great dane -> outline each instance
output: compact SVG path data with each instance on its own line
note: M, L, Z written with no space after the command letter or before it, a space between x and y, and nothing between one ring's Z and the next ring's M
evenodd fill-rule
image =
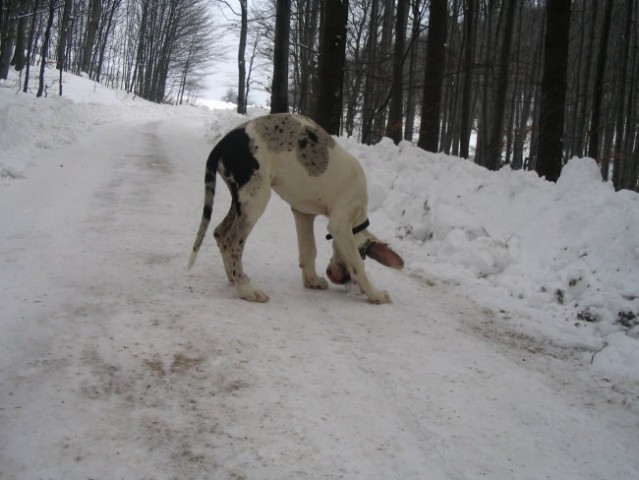
M240 299L257 302L266 302L270 298L260 290L253 287L243 270L242 257L247 237L266 207L272 189L291 206L296 225L299 251L299 261L304 286L313 289L326 289L328 285L325 279L317 275L315 267L316 249L314 234L314 220L317 215L328 216L328 239L332 239L333 254L326 272L329 279L335 284L345 284L352 279L373 304L391 303L388 292L374 288L366 274L363 260L367 256L391 268L402 269L404 264L401 257L368 231L367 204L368 200L365 174L359 162L336 143L328 133L310 119L302 116L284 113L263 116L249 121L226 134L213 149L206 164L204 205L202 217L189 262L189 270L194 263L211 218L217 173L223 178L231 193L232 201L229 212L214 232L223 260L228 279L236 288Z

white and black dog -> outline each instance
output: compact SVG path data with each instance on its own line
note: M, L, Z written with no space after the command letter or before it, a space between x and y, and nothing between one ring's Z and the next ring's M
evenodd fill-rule
M367 256L391 268L402 269L403 259L368 231L367 206L368 199L365 175L359 162L336 143L330 135L314 122L303 116L288 114L273 114L251 120L228 133L217 143L208 158L205 177L205 196L203 214L189 263L189 269L193 265L210 221L216 184L216 172L221 175L231 192L232 204L229 212L214 232L229 281L234 284L240 297L248 301L265 302L269 299L263 292L253 287L243 270L242 255L248 235L264 211L273 189L291 206L296 224L300 263L304 286L313 289L326 289L328 285L325 279L317 275L315 267L316 248L313 228L315 215L328 216L328 239L333 238L333 254L326 273L330 280L337 284L345 284L352 279L373 304L391 303L389 293L373 288L365 272L363 259Z

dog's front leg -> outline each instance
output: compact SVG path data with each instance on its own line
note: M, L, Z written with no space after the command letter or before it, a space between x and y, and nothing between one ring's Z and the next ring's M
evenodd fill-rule
M299 254L299 265L302 270L303 284L306 288L317 289L327 289L328 285L325 279L317 275L315 267L315 261L317 252L314 234L314 222L315 216L302 213L292 208L296 226Z
M359 253L355 241L349 222L336 218L330 217L329 222L328 229L334 240L334 247L348 269L350 275L352 280L357 283L361 290L368 298L371 303L376 304L380 304L393 303L388 292L374 288L366 274L364 266L364 262Z

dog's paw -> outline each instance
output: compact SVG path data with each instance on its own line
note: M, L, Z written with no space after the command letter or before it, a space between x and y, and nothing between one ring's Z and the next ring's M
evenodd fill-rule
M328 288L328 282L322 277L317 276L313 278L305 278L303 282L305 287L311 289L315 289L324 290Z
M369 298L369 303L378 305L381 304L388 304L392 303L392 301L388 292L384 291L377 291L370 295Z
M255 289L249 286L244 285L242 288L238 288L238 293L241 299L252 302L265 303L269 301L269 297L262 291L258 289Z
M254 290L252 294L251 295L243 296L242 299L247 301L260 303L264 303L268 302L270 298L263 292L259 290Z

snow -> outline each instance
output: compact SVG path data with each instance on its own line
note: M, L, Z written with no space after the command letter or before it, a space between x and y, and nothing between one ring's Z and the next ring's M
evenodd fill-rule
M575 347L598 348L605 343L604 358L618 347L627 361L625 374L633 381L639 380L639 352L634 341L626 342L626 337L639 338L639 274L639 195L627 191L615 192L611 184L602 182L597 165L592 159L573 159L566 165L558 182L554 185L529 172L513 171L507 168L495 173L456 158L426 153L407 143L394 147L390 140L372 148L349 142L349 148L370 163L371 202L374 212L393 221L386 223L409 242L402 247L413 256L408 262L428 280L460 286L477 301L492 308L513 311L529 316L528 332ZM624 326L623 317L630 317Z
M263 305L239 301L226 279L215 243L208 237L192 272L185 269L201 210L204 163L216 137L245 119L230 110L155 105L66 74L63 97L36 98L20 93L11 79L0 86L0 263L0 332L0 479L189 479L479 479L639 479L639 348L639 241L639 195L615 191L599 178L596 164L590 159L571 159L556 185L522 171L490 172L468 161L422 151L409 143L363 146L350 139L338 139L365 167L369 185L371 230L403 254L407 268L399 272L366 262L373 283L391 292L393 305L370 306L356 288L330 287L326 293L302 289L293 220L287 205L274 196L246 246L245 266L255 285L267 291L272 301ZM330 259L330 243L323 240L327 220L317 219L319 269ZM223 219L231 198L220 186L214 208L214 221Z

